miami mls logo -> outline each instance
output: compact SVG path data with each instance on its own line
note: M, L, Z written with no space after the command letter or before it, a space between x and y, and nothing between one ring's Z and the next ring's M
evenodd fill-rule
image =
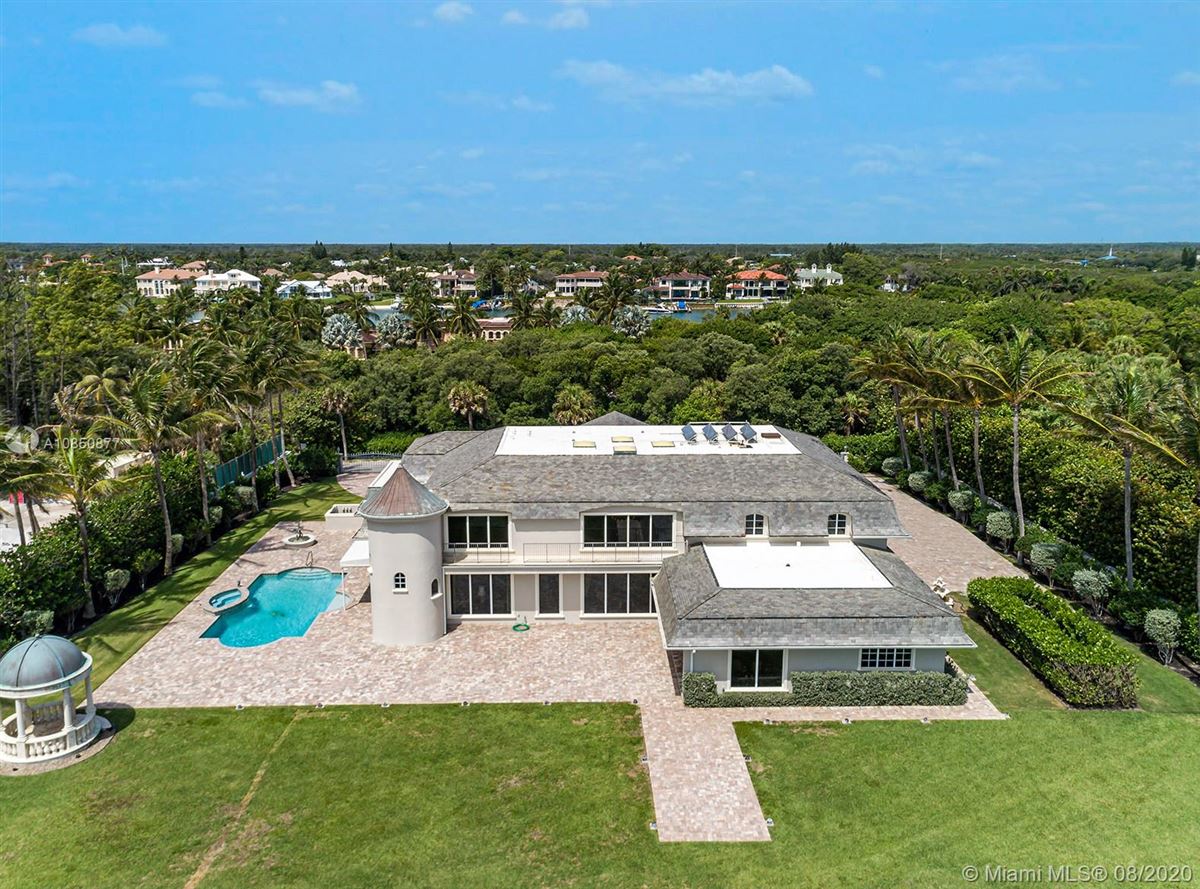
M26 455L32 452L39 446L39 436L37 431L31 427L24 426L7 427L4 436L4 445L12 453L18 455Z

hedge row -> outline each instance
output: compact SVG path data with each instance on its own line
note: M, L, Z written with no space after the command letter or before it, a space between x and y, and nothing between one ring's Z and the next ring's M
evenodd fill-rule
M767 692L742 691L721 693L717 691L715 676L711 673L688 673L683 678L683 697L685 705L695 707L818 706L850 706L961 705L966 703L968 688L966 677L940 672L926 671L904 672L811 671L790 673L791 691Z
M968 585L968 598L984 625L1066 701L1079 706L1133 707L1137 705L1137 655L1120 646L1104 627L1089 618L1058 596L1026 578L995 577L974 579Z

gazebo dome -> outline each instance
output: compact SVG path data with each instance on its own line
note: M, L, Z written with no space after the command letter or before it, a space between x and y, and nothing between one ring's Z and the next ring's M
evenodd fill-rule
M0 660L0 688L11 690L29 689L62 681L79 672L87 662L87 657L74 643L62 637L51 635L38 635L25 640L12 647Z

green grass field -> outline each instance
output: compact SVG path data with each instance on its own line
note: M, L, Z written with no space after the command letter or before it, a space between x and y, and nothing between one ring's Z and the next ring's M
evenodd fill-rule
M1199 864L1200 689L1146 657L1141 666L1145 709L1136 713L1068 710L980 626L967 620L978 648L953 654L1011 719L1001 722L738 725L738 732L765 815L775 819L771 844L661 844L647 826L654 816L636 708L630 705L446 706L110 711L120 730L107 749L67 770L0 780L0 884L4 889L174 887L559 887L961 887L964 866ZM181 569L170 581L98 623L81 641L112 670L270 525L286 518L311 518L347 495L334 484L304 488Z

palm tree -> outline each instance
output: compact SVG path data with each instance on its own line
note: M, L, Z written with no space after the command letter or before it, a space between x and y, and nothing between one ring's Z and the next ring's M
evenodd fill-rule
M281 302L277 319L289 330L296 341L317 339L322 326L323 316L322 306L316 301L309 299L305 296L294 294Z
M1048 353L1037 348L1029 330L1017 330L1014 326L1011 337L1006 337L999 346L985 351L964 363L963 374L993 395L997 401L1008 405L1012 415L1012 478L1014 503L1017 516L1017 537L1025 535L1024 509L1020 486L1020 414L1025 403L1040 401L1046 402L1060 394L1067 383L1081 372L1060 353Z
M847 392L836 400L841 411L845 425L844 430L846 435L850 435L856 430L861 428L870 414L870 406L868 401L860 392Z
M907 366L902 358L906 346L903 328L893 327L873 345L868 355L855 357L854 378L875 380L888 386L894 410L894 417L901 453L906 469L911 469L911 462L902 407L903 395L910 385Z
M554 328L558 326L561 320L562 315L562 311L554 302L550 297L545 297L542 301L537 310L536 317L536 323L538 327L549 328Z
M448 394L449 405L452 412L466 418L469 429L473 430L475 417L486 413L490 392L481 384L471 381L460 381L451 387Z
M552 411L553 416L556 422L562 425L579 425L592 419L598 415L598 410L594 397L581 385L574 383L567 383L560 388L556 396Z
M97 616L90 577L90 544L87 517L88 503L111 492L119 483L118 479L110 478L107 465L95 449L76 447L73 440L60 437L56 450L37 472L26 478L67 501L74 507L80 543L82 582L85 597L83 617L89 620Z
M627 306L637 305L638 300L637 291L631 278L619 270L612 270L598 289L592 301L596 323L601 324L611 324L619 311Z
M527 329L534 326L537 300L535 295L527 292L519 291L512 296L510 317L512 329L517 330Z
M480 324L472 304L472 297L466 293L459 293L453 298L446 322L446 328L449 333L461 337L477 337L480 331Z
M360 330L366 330L370 328L374 317L371 307L370 297L367 293L350 291L341 295L335 304L337 311L348 316Z
M342 460L348 460L348 450L345 423L345 415L353 408L353 399L351 389L346 383L339 381L328 385L321 390L321 402L323 410L336 413L338 418L341 444Z
M0 448L0 495L12 502L17 524L20 544L24 546L27 542L24 520L21 514L21 480L26 474L25 469L19 456L5 448Z
M216 340L200 337L188 339L183 347L172 355L169 366L191 398L193 411L199 413L209 411L220 417L211 425L198 424L194 433L201 497L202 515L206 531L206 542L211 543L208 479L208 466L205 446L207 433L226 419L231 407L232 391L235 384L235 376L232 370L232 356L227 348Z
M1162 425L1163 410L1177 386L1171 365L1161 356L1141 358L1130 355L1108 356L1098 363L1080 402L1071 406L1068 411L1086 430L1097 437L1113 443L1120 449L1124 464L1123 484L1124 510L1125 579L1128 588L1133 589L1134 577L1132 525L1132 462L1135 451L1154 435L1155 428Z
M409 314L414 336L418 342L424 344L432 351L442 337L443 322L442 317L438 309L430 299L414 299L406 302L406 310Z
M171 519L162 471L162 455L189 440L197 429L220 420L220 414L211 410L193 411L194 398L162 366L154 366L136 374L119 400L115 416L99 418L97 428L101 430L112 430L126 438L129 443L150 453L156 490L163 520L164 536L163 576L172 574L173 552L171 543L172 531Z
M1157 435L1143 442L1151 452L1189 470L1195 480L1197 491L1195 502L1200 503L1200 376L1194 374L1177 386L1172 402L1172 409ZM1200 537L1198 537L1196 571L1197 620L1200 620Z

